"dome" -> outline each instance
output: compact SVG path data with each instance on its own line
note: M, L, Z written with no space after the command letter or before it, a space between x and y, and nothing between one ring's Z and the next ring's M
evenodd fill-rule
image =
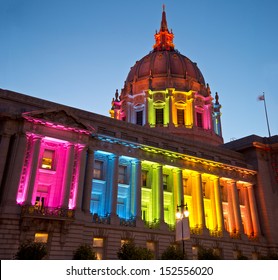
M185 87L187 83L185 82L190 80L198 83L201 85L205 86L205 81L203 76L196 63L192 62L189 58L181 54L176 50L168 51L160 51L154 50L135 63L128 74L125 83L127 84L136 82L145 79L149 79L150 77L153 79L160 78L167 78L169 83L173 84L164 85L161 87L172 87L176 84L180 87ZM184 80L182 83L181 79Z
M165 10L163 5L162 19L159 32L156 32L154 36L155 40L152 51L136 62L130 69L122 89L120 93L116 90L115 96L112 100L112 106L110 112L111 117L120 120L154 129L158 131L189 139L193 141L204 141L213 145L218 145L223 143L221 123L221 114L218 94L215 95L215 103L209 87L196 63L176 50L173 42L174 36L173 32L168 30Z
M160 31L155 33L155 43L152 51L134 64L131 68L127 76L122 93L122 97L128 94L137 94L147 89L156 90L162 90L166 88L175 88L176 90L187 91L196 91L205 97L210 96L210 91L201 72L196 63L191 61L188 57L182 55L179 51L174 48L174 44L173 42L174 36L173 32L168 30L165 10L163 10Z

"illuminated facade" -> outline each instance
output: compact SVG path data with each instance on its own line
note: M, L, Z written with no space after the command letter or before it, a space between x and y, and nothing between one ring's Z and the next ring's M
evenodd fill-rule
M218 93L213 99L209 88L196 64L175 50L173 42L174 34L168 30L165 11L163 11L160 31L155 34L155 44L152 52L136 63L130 70L121 93L116 92L110 112L111 118L9 91L0 89L0 183L0 228L1 240L0 259L13 258L21 241L28 239L47 242L49 259L71 259L76 248L83 243L90 243L100 259L116 259L118 250L124 241L133 239L137 245L150 248L158 259L168 246L175 243L176 206L187 203L190 214L189 219L191 239L184 241L188 258L195 258L196 249L200 245L212 247L225 259L235 259L242 254L251 259L266 255L270 252L277 252L278 246L278 137L264 138L252 135L223 145L221 126L221 114Z

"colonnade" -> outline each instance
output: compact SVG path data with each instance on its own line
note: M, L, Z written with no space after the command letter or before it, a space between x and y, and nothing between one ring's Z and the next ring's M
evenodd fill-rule
M207 228L211 231L223 232L225 228L232 234L240 234L245 233L251 236L260 236L260 228L253 185L247 182L237 182L229 178L224 178L211 174L204 174L191 170L183 169L172 166L168 166L153 162L130 158L128 185L130 189L127 200L129 204L127 217L133 217L138 221L142 221L142 211L148 211L146 222L159 221L160 224L174 224L176 207L178 205L187 203L190 211L190 227L202 230ZM90 213L91 202L94 185L94 174L95 151L91 147L87 148L83 145L75 145L68 143L64 147L66 155L63 185L60 206L80 209L86 213ZM13 184L14 172L11 168L7 182L11 183L12 188L4 193L5 197L10 200L17 195L18 203L32 204L36 177L41 150L41 144L42 138L32 135L27 138L22 135L17 138L17 149L13 154L15 164L20 164L24 167L28 158L28 170L23 171L28 173L28 181L22 178ZM118 177L119 160L121 156L110 153L108 159L109 173L105 179L109 186L106 191L106 210L116 222L118 215L117 210L119 188ZM142 170L149 171L148 186L142 186ZM227 188L227 202L222 201L221 188ZM239 201L238 189L242 190L243 204ZM22 152L17 152L28 146L26 155ZM164 175L168 176L166 190L165 188ZM1 145L5 145L6 141L2 140ZM186 191L186 187L190 188L190 192ZM21 184L26 184L22 189Z

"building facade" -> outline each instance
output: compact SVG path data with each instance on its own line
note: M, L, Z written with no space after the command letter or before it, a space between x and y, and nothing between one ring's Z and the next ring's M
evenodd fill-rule
M12 259L20 243L27 239L46 242L49 259L72 259L73 251L83 243L91 244L99 259L117 259L117 252L125 240L134 240L136 245L152 249L157 260L169 245L178 244L175 240L176 210L178 205L187 205L189 210L190 239L183 242L189 259L196 259L196 251L200 245L213 248L224 259L235 259L241 255L255 259L270 253L278 253L278 137L262 138L254 135L223 145L219 98L218 93L213 99L209 88L196 64L176 50L173 43L174 34L168 30L165 10L163 10L160 31L155 33L155 43L151 52L136 63L131 69L120 93L116 91L110 112L111 118L7 90L0 89L0 185L0 259Z

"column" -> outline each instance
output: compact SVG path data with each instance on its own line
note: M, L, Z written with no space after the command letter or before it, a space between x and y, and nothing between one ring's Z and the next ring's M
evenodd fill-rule
M215 203L217 219L217 228L218 230L223 232L224 230L224 219L222 203L220 193L220 181L219 177L215 177L214 180L214 185Z
M184 204L184 194L183 183L183 179L182 170L180 169L175 169L173 172L175 176L176 185L174 185L174 197L175 197L174 201L175 205L174 206L180 205Z
M157 180L158 194L158 198L159 206L158 204L159 218L160 222L164 222L164 201L163 184L163 172L162 165L158 165L157 168Z
M211 176L208 180L209 187L210 193L211 208L212 218L212 222L213 224L211 229L213 230L217 230L217 217L216 204L215 191L214 178L212 177Z
M21 134L16 136L16 141L15 139L11 155L10 162L7 174L7 179L4 187L2 200L3 204L8 204L13 206L16 205L16 199L20 181L22 170L22 168L24 164L24 160L26 152L27 144L27 139L25 134ZM3 189L3 184L2 187Z
M76 194L76 198L75 196L76 202L76 209L77 209L81 210L82 206L82 201L84 189L84 185L86 162L86 147L82 146L79 149L80 156L79 158L80 162L79 169L79 174L78 183L76 187L77 189L75 190Z
M32 198L33 196L36 179L37 172L38 168L39 154L40 154L41 138L39 137L35 137L32 139L32 143L33 147L31 163L30 168L30 178L28 183L27 196L25 202L25 204L29 205L32 204Z
M172 90L170 90L168 95L169 97L169 111L168 109L169 115L169 126L173 126L173 111L172 104L172 102L173 104L172 99L173 94L172 96Z
M198 215L198 227L202 229L205 229L206 227L205 217L204 204L203 198L202 183L202 178L200 173L196 173L195 177L196 193L197 198L196 196Z
M247 187L248 191L248 196L250 205L251 215L254 232L254 236L259 236L261 233L259 221L257 207L254 193L253 186L251 185Z
M73 171L74 163L74 145L72 144L70 144L66 146L67 153L66 160L66 166L64 174L64 181L63 192L62 205L60 205L64 208L68 208L70 193L71 186L72 180Z
M83 202L82 209L84 212L89 214L90 212L90 206L91 196L93 184L93 180L94 164L94 151L90 148L88 148L87 154L87 158L85 176L85 182L83 196Z
M245 223L245 231L247 235L251 235L254 231L252 223L251 212L249 200L248 191L248 187L244 187L243 189L244 193L244 199L246 212L245 210L246 215L245 213L246 218Z
M242 222L241 218L240 207L238 195L236 183L235 181L231 181L230 185L231 185L232 204L233 206L235 222L236 231L240 234L243 233Z
M11 135L4 134L1 136L0 149L0 159L1 157L0 166L0 184L1 186L4 171L6 163L9 147Z
M144 99L144 119L145 117L144 122L145 127L146 125L149 126L149 122L148 115L149 111L148 113L148 94L145 90Z
M110 199L111 207L111 224L115 224L118 223L117 210L117 205L118 187L118 175L119 157L116 155L114 155L109 158L109 165L110 163L112 168L112 172L111 193L111 201Z
M228 214L229 232L232 233L236 233L236 229L235 218L234 211L233 200L232 187L231 182L227 182L228 201Z
M134 162L135 166L135 181L134 198L132 198L132 200L134 199L134 208L133 212L136 219L136 226L144 226L142 219L141 206L141 200L142 202L141 193L141 176L142 167L141 162L142 161L138 160Z

